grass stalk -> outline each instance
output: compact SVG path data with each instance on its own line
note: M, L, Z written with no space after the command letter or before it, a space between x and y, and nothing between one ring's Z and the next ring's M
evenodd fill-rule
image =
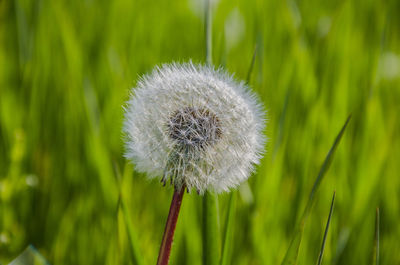
M221 257L221 265L226 265L230 264L230 256L232 253L233 233L235 210L236 207L237 193L236 191L232 191L229 202L227 216L226 215L225 229L223 245Z
M219 261L219 255L220 245L219 247L220 237L218 227L218 199L217 195L211 193L207 191L203 198L203 264L208 265L217 265ZM206 62L208 65L212 65L212 19L211 4L210 0L205 0L205 23L204 27L205 31L205 40Z
M379 245L380 227L380 213L379 208L376 209L375 224L375 233L373 249L372 256L372 262L371 264L375 265L379 265Z
M219 262L220 239L218 225L218 206L217 208L218 201L218 197L215 195L207 191L204 196L203 201L203 265L217 265Z
M212 64L212 20L211 5L210 0L205 0L205 41L206 63L210 65Z
M115 162L115 176L119 191L119 197L117 205L118 205L117 210L122 212L123 219L128 236L129 244L129 252L133 262L133 264L138 265L143 265L144 261L140 250L139 249L139 241L132 224L131 221L132 220L128 206L126 204L122 191L122 183L121 185L122 179L126 178L132 174L131 168L126 164L122 176L119 169Z
M330 166L334 156L336 150L338 146L351 117L351 114L347 119L345 123L335 139L335 140L324 161L321 167L318 175L314 182L313 187L310 193L305 209L299 222L295 229L295 233L284 258L281 264L284 265L293 265L297 263L298 254L305 225L307 218L314 203L315 195L319 187L321 182Z
M143 258L139 250L139 244L137 236L135 232L131 223L131 216L129 211L126 205L123 197L121 193L120 195L119 204L121 208L123 216L126 229L128 233L129 244L130 248L130 254L132 258L133 264L142 265L143 265Z
M336 192L334 192L333 195L332 201L331 203L330 210L326 226L322 243L321 249L318 257L317 264L317 265L321 265L322 263L322 259L324 251L326 240L328 232L331 219L333 211L335 198Z
M252 74L255 63L256 58L257 54L257 47L258 49L257 44L254 49L254 50L252 58L248 71L246 81L247 84L249 84L251 80L251 74Z

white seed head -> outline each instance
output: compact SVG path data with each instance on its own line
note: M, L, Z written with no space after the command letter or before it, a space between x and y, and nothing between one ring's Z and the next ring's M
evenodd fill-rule
M218 193L237 186L243 181L247 179L262 156L264 150L265 138L263 132L265 125L265 113L262 106L256 97L243 82L238 82L230 75L221 69L215 69L209 66L195 65L190 62L185 64L168 64L155 68L152 73L141 78L137 85L133 90L125 109L124 133L126 138L126 151L125 156L134 163L138 171L147 173L150 178L159 178L164 184L169 180L177 189L185 185L190 191L193 187L199 194L203 194L207 189Z

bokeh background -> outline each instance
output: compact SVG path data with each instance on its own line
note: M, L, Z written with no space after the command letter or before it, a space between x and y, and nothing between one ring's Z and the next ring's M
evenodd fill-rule
M1 0L0 5L0 263L7 264L32 243L51 264L135 264L133 256L139 256L143 264L155 264L173 190L149 181L124 159L122 136L123 105L139 77L161 63L177 61L205 62L204 4L195 0L154 1L138 0ZM352 117L329 170L316 195L316 202L306 225L299 253L299 264L316 264L332 195L336 189L336 202L324 256L324 264L369 264L371 260L375 226L375 208L380 207L380 264L400 264L400 27L400 1L337 0L327 1L221 0L213 2L213 63L225 67L239 79L246 79L253 53L257 51L250 84L265 103L269 115L267 153L256 173L240 187L234 219L231 264L280 264L293 236L295 223L300 217L320 167L339 130L351 112ZM172 251L171 264L202 264L202 199L195 192L184 197ZM223 234L229 194L219 195L220 230ZM120 190L126 210L121 211Z

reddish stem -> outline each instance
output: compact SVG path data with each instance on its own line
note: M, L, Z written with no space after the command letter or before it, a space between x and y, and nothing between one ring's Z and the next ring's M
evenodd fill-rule
M157 265L167 265L169 261L169 258L176 225L181 205L183 196L184 195L185 187L182 187L180 191L175 189L172 200L168 217L164 232L162 241L157 262Z

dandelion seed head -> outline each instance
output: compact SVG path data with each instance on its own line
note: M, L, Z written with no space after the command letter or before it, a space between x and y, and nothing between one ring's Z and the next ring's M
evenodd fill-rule
M170 137L176 141L178 146L179 145L190 147L197 147L203 149L208 145L211 145L219 139L221 135L221 130L218 117L209 110L204 108L184 107L184 108L177 110L170 119L168 126Z
M146 173L149 178L159 178L163 183L170 182L178 189L184 185L190 190L194 189L201 194L208 190L219 193L235 187L248 178L264 153L265 137L263 133L265 125L265 113L262 106L256 97L243 82L239 82L223 70L208 66L196 65L190 62L185 64L167 64L155 68L150 74L143 76L133 90L125 109L125 119L124 126L126 157L134 163L136 170Z

